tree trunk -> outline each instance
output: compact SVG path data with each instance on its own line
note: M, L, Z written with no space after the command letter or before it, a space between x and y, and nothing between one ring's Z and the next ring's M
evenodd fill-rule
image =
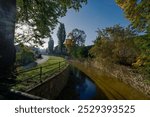
M16 0L0 0L0 83L3 83L3 81L10 81L8 80L12 78L12 75L11 75L14 68L15 58L16 54L14 44L14 34L15 28L16 12Z

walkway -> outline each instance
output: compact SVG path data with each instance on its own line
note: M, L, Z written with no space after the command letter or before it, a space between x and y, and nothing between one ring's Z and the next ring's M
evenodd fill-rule
M37 64L41 64L45 62L49 59L49 56L46 55L42 55L42 59L38 59L36 60Z

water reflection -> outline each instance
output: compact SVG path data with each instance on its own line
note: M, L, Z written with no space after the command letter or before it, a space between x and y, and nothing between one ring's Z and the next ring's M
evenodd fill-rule
M107 99L107 98L103 92L90 80L88 76L87 76L82 72L75 68L76 67L71 66L70 69L71 69L70 72L70 76L68 82L66 86L60 94L57 99L66 100L82 100L99 99Z
M84 64L83 64L79 62L72 62L71 64L76 67L80 70L87 74L97 85L100 89L96 90L101 92L99 93L95 93L99 95L100 94L97 99L99 99L100 96L100 99L107 99L105 98L112 100L117 99L122 100L126 99L131 100L135 99L138 100L149 99L149 98L139 91L128 85L118 80L114 77L108 73L102 71L91 66ZM99 90L102 89L102 91ZM104 94L106 95L103 95ZM101 98L102 97L104 98Z

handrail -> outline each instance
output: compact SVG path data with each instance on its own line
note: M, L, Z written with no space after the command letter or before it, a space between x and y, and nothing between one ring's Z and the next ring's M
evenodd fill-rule
M17 75L18 74L26 72L35 70L40 68L41 66L40 67L30 68L31 69L17 71ZM55 62L57 63L49 64L41 67L46 67L54 65L59 63L60 62ZM62 61L60 63L64 62L66 61Z
M23 77L23 79L18 79L16 82L16 83L10 85L15 86L18 84L24 83L29 81L29 82L33 82L42 83L46 78L47 77L48 77L54 74L55 73L61 72L59 71L64 68L67 64L68 63L64 60L65 61L61 61L54 63L43 66L40 66L38 67L25 70L17 71L16 73L12 73L18 77L18 78L21 77L19 78ZM34 74L29 74L33 71L37 72ZM32 86L33 83L31 83ZM53 67L56 66L58 67Z
M17 74L22 74L28 72L34 71L35 70L39 70L38 74L39 72L39 76L40 74L42 78L43 70L45 68L50 67L51 67L58 64L58 67L55 69L60 69L61 66L59 65L64 62L65 63L67 61L62 61L60 62L59 62L47 65L38 67L36 68L29 69L23 72L24 71L22 71ZM48 68L50 69L52 68Z

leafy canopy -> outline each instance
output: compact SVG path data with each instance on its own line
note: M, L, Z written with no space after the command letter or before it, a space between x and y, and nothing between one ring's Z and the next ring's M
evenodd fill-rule
M23 26L21 25L25 25L29 27L30 31L24 34L27 35L27 36L23 37L21 36L25 35L21 33L17 34L18 39L19 38L26 38L28 39L24 41L28 42L31 41L33 42L42 44L41 38L49 37L50 34L56 25L59 21L58 20L59 18L65 16L67 9L74 8L75 10L79 10L79 8L81 8L83 4L87 2L87 0L17 0L17 25L18 23L17 28L19 28ZM33 35L29 38L26 37L31 34Z
M76 28L72 30L68 35L69 38L73 39L74 43L78 46L84 46L85 41L86 37L86 35L84 31Z
M49 54L53 54L54 44L54 39L53 41L52 37L49 38L48 47L48 52Z
M104 29L100 30L100 29L97 31L98 35L94 45L90 51L90 54L94 56L96 58L101 60L102 59L103 59L117 63L125 65L132 65L133 61L134 62L137 55L137 54L134 42L133 41L134 36L135 38L136 33L129 27L124 28L119 25L115 25L112 27L108 27Z
M142 31L150 32L150 1L148 0L115 0L115 1L121 8L121 10L122 8L124 12L126 17L130 20L133 26L141 30Z
M65 25L62 23L61 22L57 32L58 42L59 51L62 53L62 50L64 46L64 42L66 38L66 36Z

